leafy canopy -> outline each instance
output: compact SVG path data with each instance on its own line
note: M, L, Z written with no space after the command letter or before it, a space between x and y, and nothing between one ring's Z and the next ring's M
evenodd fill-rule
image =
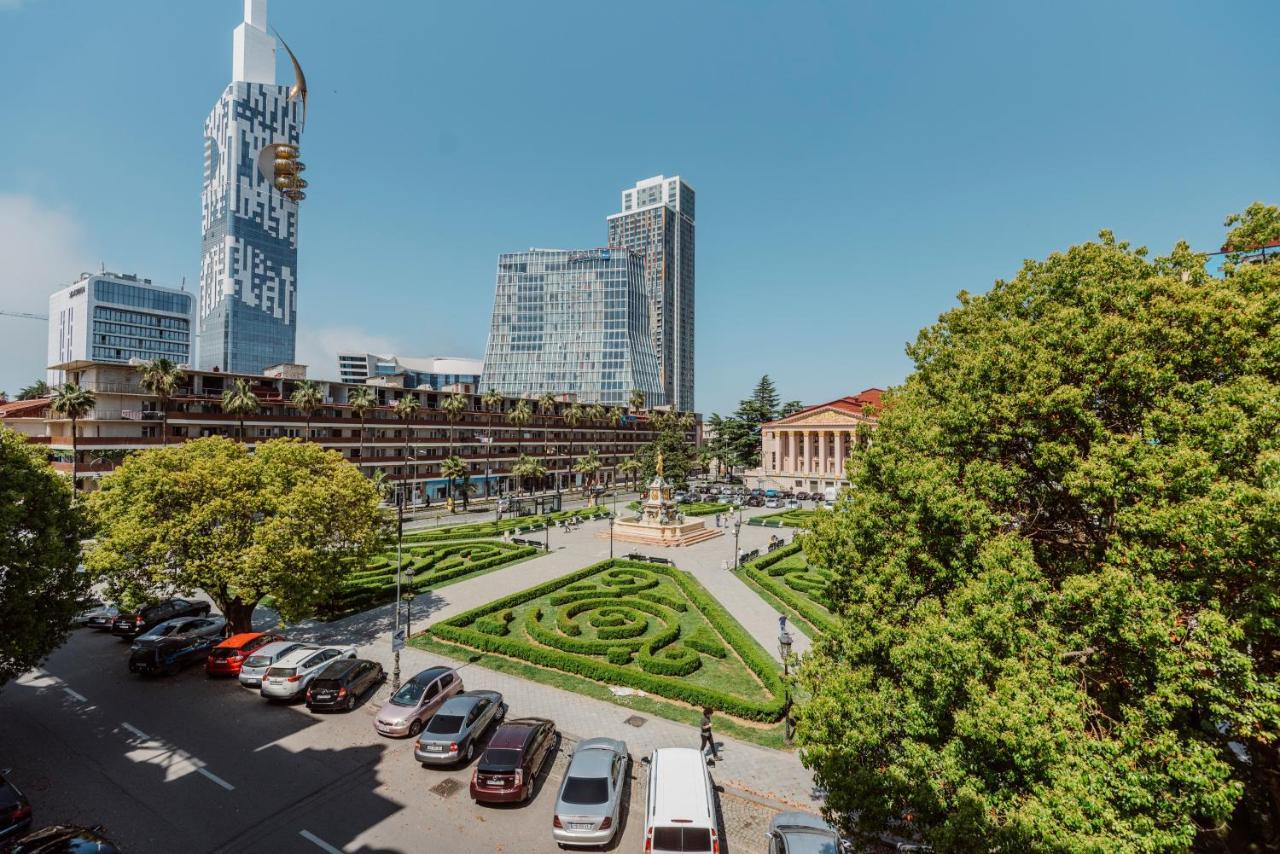
M243 445L217 436L129 456L90 498L90 509L100 529L96 544L85 560L91 576L106 583L111 595L131 601L156 599L172 592L205 591L224 612L236 630L247 630L254 604L269 593L276 599L276 608L286 621L305 617L334 594L351 561L364 561L380 546L383 530L376 487L338 454L300 440L280 439L261 443L252 454Z
M16 432L0 425L0 685L35 666L64 639L72 617L79 611L88 582L77 570L80 558L80 539L87 534L82 515L75 504L69 482L46 463L43 453Z
M908 348L916 371L888 397L873 444L857 451L848 466L854 487L804 540L808 560L835 572L829 594L843 615L840 629L822 641L801 672L811 699L800 712L799 736L832 816L869 834L905 824L941 851L1187 851L1201 829L1272 815L1244 835L1275 834L1275 802L1264 781L1279 768L1280 701L1280 264L1245 268L1226 278L1211 278L1184 243L1155 261L1104 232L1100 239L1033 262L983 296L966 295ZM1241 745L1253 764L1240 761L1230 743Z

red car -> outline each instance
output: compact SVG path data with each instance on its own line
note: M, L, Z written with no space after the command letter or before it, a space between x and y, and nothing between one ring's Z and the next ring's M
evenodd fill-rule
M234 676L238 675L245 660L257 649L269 643L283 639L280 635L268 632L252 632L233 635L223 641L209 653L206 662L206 673L210 676L219 675Z
M478 802L521 802L529 800L534 794L536 776L555 755L558 739L555 725L551 720L529 717L504 722L495 732L476 766L470 786L471 797Z

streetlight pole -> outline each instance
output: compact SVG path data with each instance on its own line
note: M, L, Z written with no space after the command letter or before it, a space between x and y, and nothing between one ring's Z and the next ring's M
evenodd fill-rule
M780 632L778 639L780 655L784 668L784 678L789 676L789 670L788 663L793 641L792 637L788 631L784 630Z
M734 547L733 566L735 569L739 567L740 559L739 537L742 524L740 515L733 525L734 531Z
M398 517L397 536L396 594L393 637L393 648L394 662L392 682L392 693L398 691L401 685L399 635L400 599L401 594L402 546L404 495L401 489L397 494Z

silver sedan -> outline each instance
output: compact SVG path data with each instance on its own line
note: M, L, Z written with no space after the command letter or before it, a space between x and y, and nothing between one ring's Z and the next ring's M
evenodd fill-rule
M554 807L553 840L562 846L580 845L589 846L607 845L619 831L621 803L629 772L630 757L625 742L608 738L592 738L580 742L571 757Z
M819 816L801 812L782 812L772 819L767 836L769 843L769 854L841 854L849 849L837 832Z
M490 726L504 718L507 708L501 693L495 691L477 690L463 692L448 699L428 722L416 744L414 753L415 759L424 765L443 765L458 762L469 763L476 753L476 743Z

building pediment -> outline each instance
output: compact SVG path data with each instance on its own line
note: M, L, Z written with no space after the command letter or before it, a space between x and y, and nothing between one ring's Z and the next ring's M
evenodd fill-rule
M777 427L793 427L841 425L850 427L854 427L867 422L867 418L833 407L824 407L797 413L790 417L775 422L770 426Z

